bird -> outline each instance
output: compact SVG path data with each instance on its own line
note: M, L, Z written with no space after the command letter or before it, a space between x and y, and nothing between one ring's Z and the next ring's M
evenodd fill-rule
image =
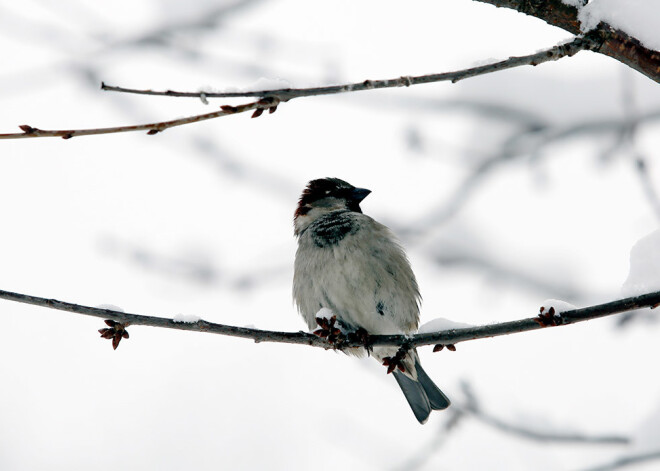
M294 262L293 297L298 310L311 331L335 341L338 334L366 335L411 334L418 330L421 297L415 276L403 248L390 229L362 212L359 204L372 192L368 189L358 188L339 178L322 178L309 181L301 194L294 216L294 232L298 244ZM362 356L367 352L388 368L387 372L393 374L416 418L422 424L426 423L432 410L440 410L448 408L451 402L422 369L416 348L407 349L394 346L373 346L371 350L361 347L345 348L346 353ZM330 319L324 314L331 310L332 315Z

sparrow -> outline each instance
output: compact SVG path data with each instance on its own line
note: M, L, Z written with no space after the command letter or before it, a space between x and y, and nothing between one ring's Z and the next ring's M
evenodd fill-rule
M294 231L298 244L294 265L293 296L299 312L312 331L320 326L339 332L375 334L412 334L418 330L421 298L415 276L403 248L389 229L363 213L359 205L372 191L356 187L338 178L324 178L310 181L303 191L294 214ZM387 373L392 373L419 423L426 423L432 410L446 409L451 403L423 370L416 350L389 346L374 346L371 355L389 368ZM331 310L332 319L318 318L318 313L323 309ZM351 354L364 355L366 348L343 349Z

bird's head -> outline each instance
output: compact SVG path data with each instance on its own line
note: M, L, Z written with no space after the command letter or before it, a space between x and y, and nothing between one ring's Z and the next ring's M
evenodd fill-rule
M360 202L372 191L361 188L357 188L343 180L336 178L324 178L310 181L307 186L303 191L294 215L294 223L296 235L300 233L316 219L330 212L340 210L347 210L361 213Z

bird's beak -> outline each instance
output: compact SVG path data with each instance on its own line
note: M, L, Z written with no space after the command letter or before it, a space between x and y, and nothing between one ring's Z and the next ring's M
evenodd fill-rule
M371 193L371 190L360 188L354 188L352 191L352 197L355 201L359 203Z

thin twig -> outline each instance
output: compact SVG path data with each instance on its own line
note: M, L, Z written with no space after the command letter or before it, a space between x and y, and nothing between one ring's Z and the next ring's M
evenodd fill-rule
M126 313L118 311L91 307L50 299L0 290L0 298L13 301L112 320L127 325L142 325L183 330L205 332L251 339L257 342L272 342L310 345L327 349L334 347L325 340L312 334L303 332L286 332L270 331L212 323L202 320L194 322L178 322L173 319ZM536 317L488 325L408 336L402 335L374 335L370 337L370 345L385 346L419 346L436 344L451 345L461 342L541 329L547 326ZM660 304L660 291L618 300L611 302L563 312L555 318L555 325L566 325L645 307L654 307ZM362 345L359 341L347 342L341 346L345 347Z
M383 88L389 88L444 81L456 82L463 79L484 74L526 65L536 65L549 61L554 61L566 56L571 56L582 50L596 48L597 44L589 36L575 38L571 41L527 56L514 57L491 64L452 72L419 76L407 76L386 80L367 80L357 83L323 87L253 91L249 92L178 92L169 90L161 92L150 90L139 90L101 84L103 90L137 94L200 98L204 99L214 97L259 97L259 101L237 106L224 106L220 111L168 121L138 125L83 129L59 130L44 130L28 125L19 126L23 132L0 134L0 139L14 139L44 137L60 137L66 139L78 136L93 135L139 131L148 131L148 134L156 134L169 128L247 111L255 110L253 117L259 116L264 110L275 111L279 102L301 97L316 96Z
M558 60L566 56L571 56L582 50L589 50L598 46L591 37L585 36L575 38L570 42L552 47L530 55L522 56L516 56L494 63L451 72L416 76L404 76L392 79L368 80L361 82L321 87L299 88L288 88L269 90L234 92L183 92L170 90L160 91L128 88L102 84L102 90L144 95L178 97L210 98L261 97L272 97L285 101L296 98L389 88L406 87L413 85L424 84L447 81L454 83L467 78L526 65L537 65L545 62Z
M233 106L223 106L219 111L172 120L160 122L138 125L86 129L66 130L45 130L26 125L19 126L23 133L16 133L0 134L0 139L14 139L44 137L60 137L64 139L80 136L106 134L139 131L148 131L147 134L153 135L170 128L183 125L240 113L252 110L255 110L256 117L265 109L273 110L277 105L277 100L269 98L241 105Z

